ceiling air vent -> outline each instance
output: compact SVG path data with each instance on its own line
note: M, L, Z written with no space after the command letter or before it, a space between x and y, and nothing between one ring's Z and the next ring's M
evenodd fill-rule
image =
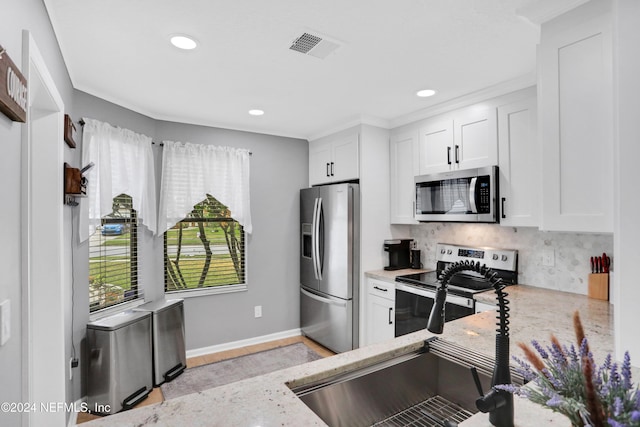
M337 49L340 45L336 42L330 41L325 38L305 32L293 42L289 49L308 55L323 59L327 57L331 53Z

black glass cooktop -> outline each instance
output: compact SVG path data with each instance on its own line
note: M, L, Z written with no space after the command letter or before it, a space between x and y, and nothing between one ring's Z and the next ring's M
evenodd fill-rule
M462 272L453 276L449 283L449 289L455 293L462 294L471 294L485 291L492 288L491 284L483 277L473 272ZM438 274L435 270L431 272L417 273L406 275L397 276L396 281L430 289L434 289L439 286Z

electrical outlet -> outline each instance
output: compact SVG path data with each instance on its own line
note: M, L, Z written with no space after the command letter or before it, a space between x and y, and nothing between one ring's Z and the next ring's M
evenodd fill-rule
M262 317L262 306L255 306L254 309L254 316L255 318L259 318Z
M551 267L555 265L555 252L553 248L551 248L543 250L542 255L542 265Z
M10 322L11 318L10 307L10 300L4 300L0 305L0 346L5 344L10 338L11 326Z

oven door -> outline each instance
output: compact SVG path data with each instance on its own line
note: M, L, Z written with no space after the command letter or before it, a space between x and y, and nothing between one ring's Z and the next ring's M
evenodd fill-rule
M435 291L427 289L419 288L399 283L396 283L395 322L395 337L397 337L420 330L426 329L429 316L434 303ZM445 307L445 320L446 322L470 315L474 313L474 299L461 297L453 295L447 295Z

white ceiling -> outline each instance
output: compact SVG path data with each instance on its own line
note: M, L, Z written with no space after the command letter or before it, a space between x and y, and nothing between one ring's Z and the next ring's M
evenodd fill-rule
M75 88L157 119L175 121L310 139L358 120L388 127L410 114L486 87L524 80L535 74L536 45L539 39L539 27L519 15L549 0L184 0L44 0ZM341 47L324 60L289 50L291 43L306 30L342 43ZM169 34L190 34L200 43L195 51L181 51L169 44ZM415 96L416 91L424 88L438 89L436 97L423 99ZM249 116L247 110L261 108L267 113L260 117Z

